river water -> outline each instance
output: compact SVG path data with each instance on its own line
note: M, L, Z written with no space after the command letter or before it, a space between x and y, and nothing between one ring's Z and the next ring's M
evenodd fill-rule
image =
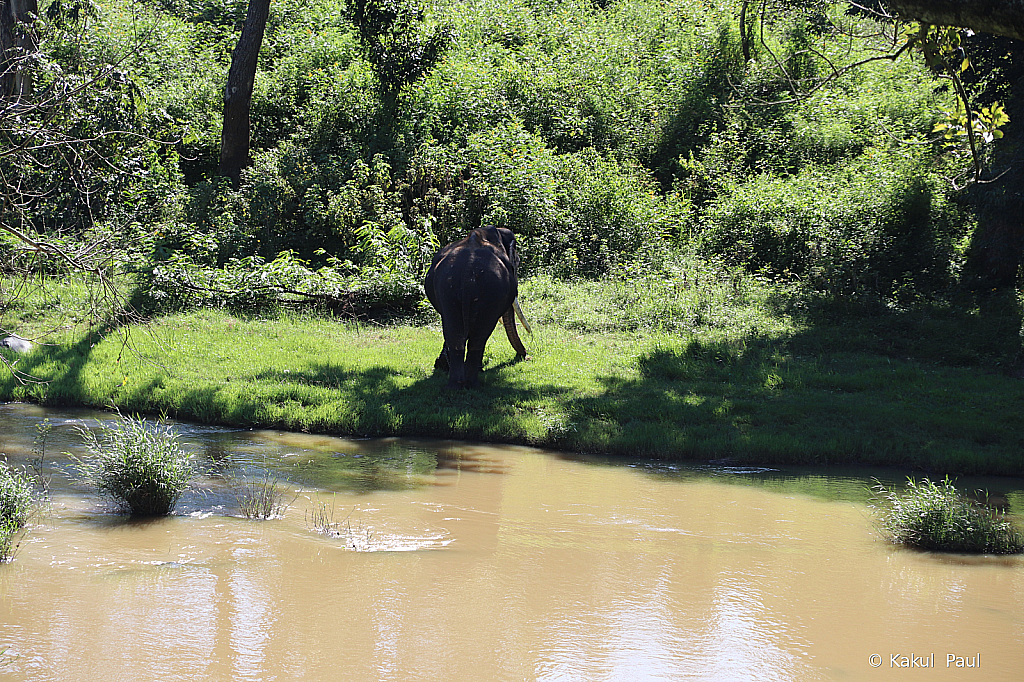
M80 447L73 425L111 416L0 404L0 448L17 467L31 464L36 423L52 419L44 467L52 477L50 510L34 519L12 562L0 566L0 678L15 680L447 680L1021 680L1024 672L1024 558L949 556L894 548L877 537L862 474L607 464L527 448L402 440L364 441L262 431L245 431L176 425L183 441L210 468L170 518L136 522L110 513L100 498L69 478L68 452ZM228 481L264 466L287 478L289 507L282 518L254 522L240 517ZM981 482L1003 495L1013 512L1024 506L1021 480Z

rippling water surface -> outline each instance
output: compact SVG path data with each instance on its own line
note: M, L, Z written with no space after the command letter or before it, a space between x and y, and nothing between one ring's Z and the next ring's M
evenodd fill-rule
M865 472L829 472L609 464L523 448L399 440L369 441L176 425L207 472L170 518L136 522L111 514L90 491L69 479L66 453L79 447L73 424L111 418L102 413L56 412L25 405L0 405L0 448L17 467L31 463L35 425L48 416L54 426L46 445L53 504L33 522L13 562L0 566L0 675L11 680L643 680L1020 680L1024 666L1024 559L947 556L896 549L879 540L873 528ZM229 480L259 473L264 466L288 481L290 507L282 518L257 523L239 517ZM1021 480L975 481L1002 496L1014 513L1024 507ZM310 528L318 512L333 522L327 535Z

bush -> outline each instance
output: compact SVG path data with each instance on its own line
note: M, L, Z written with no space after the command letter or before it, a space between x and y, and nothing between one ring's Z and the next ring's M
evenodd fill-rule
M950 232L957 223L955 209L931 183L923 164L914 158L901 158L879 151L880 158L872 158L871 150L861 159L841 167L811 167L793 177L779 178L764 174L732 189L704 211L701 244L705 254L725 257L728 262L744 266L753 271L806 277L817 289L836 295L858 295L868 291L887 297L905 286L936 291L950 282Z
M118 509L134 516L156 516L169 514L194 476L193 455L182 450L169 427L157 427L137 418L120 417L115 426L101 425L98 434L81 426L80 431L89 452L87 457L77 460L81 476L114 502Z
M1024 535L1009 522L991 509L971 500L957 490L948 476L940 485L926 478L918 482L910 477L906 491L900 493L888 490L879 484L876 488L887 503L880 521L881 529L892 542L922 549L952 552L1001 554L1012 554L1024 551Z
M657 195L654 183L637 168L629 164L603 159L593 150L559 156L558 197L562 228L545 235L548 245L546 257L566 275L594 277L604 274L613 266L645 257L660 256L681 222L680 209Z
M313 270L308 262L297 258L292 251L281 252L276 259L268 262L257 256L231 260L222 268L202 267L186 255L176 254L166 262L153 268L149 278L135 293L131 302L136 309L151 312L169 312L201 307L224 307L238 314L272 313L283 307L324 310L356 316L383 310L392 312L412 310L423 297L422 287L417 273L425 269L411 266L407 258L400 258L420 247L406 234L393 232L379 236L377 247L387 254L370 267L358 269L350 263L328 258L329 265Z
M15 471L7 464L0 466L0 561L5 561L11 558L15 535L24 527L28 520L34 504L33 485L26 476Z
M517 234L524 273L547 267L567 276L597 277L618 263L658 251L679 221L679 210L657 194L655 185L636 164L605 158L592 149L569 154L556 154L541 138L525 130L519 122L470 135L466 149L455 153L434 144L422 145L413 160L410 175L415 208L436 221L435 230L442 244L465 236L466 231L483 223L510 228Z

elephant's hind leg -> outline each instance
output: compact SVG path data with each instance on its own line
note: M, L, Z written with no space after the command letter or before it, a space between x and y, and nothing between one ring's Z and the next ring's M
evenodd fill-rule
M479 374L482 370L482 365L486 339L482 343L476 342L472 339L468 342L465 365L465 385L468 387L473 387L477 385L479 380Z
M434 365L435 371L449 372L449 368L448 351L447 346L444 346L441 352L435 361Z
M445 344L449 368L449 379L447 387L452 388L464 387L466 383L466 344L465 340L454 340Z

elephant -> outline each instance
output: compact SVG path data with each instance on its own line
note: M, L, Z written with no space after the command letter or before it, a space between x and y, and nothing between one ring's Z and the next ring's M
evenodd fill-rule
M519 315L526 331L531 331L518 303L518 269L520 261L516 248L515 236L510 229L490 226L473 229L464 239L450 243L436 254L425 276L424 287L427 298L441 316L444 344L434 369L449 372L448 388L473 387L478 383L478 375L481 370L485 346L499 319L503 321L506 333L518 360L526 359L528 354L517 332L514 313Z

